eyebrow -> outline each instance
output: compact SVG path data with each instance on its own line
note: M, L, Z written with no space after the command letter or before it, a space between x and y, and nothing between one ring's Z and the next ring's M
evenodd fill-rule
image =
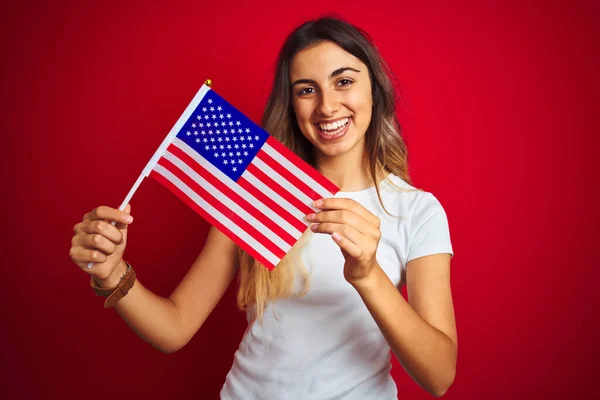
M337 69L330 74L329 79L330 79L339 75L349 70L358 73L360 73L360 71L356 69L349 67L342 67ZM309 79L299 79L292 83L290 87L292 87L298 84L316 84L316 81Z

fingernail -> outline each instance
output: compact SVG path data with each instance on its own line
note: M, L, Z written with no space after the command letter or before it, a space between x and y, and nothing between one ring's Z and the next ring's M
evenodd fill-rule
M311 213L311 214L306 215L306 219L307 221L311 221L314 220L314 219L316 215L315 213Z
M321 207L323 205L323 201L320 199L313 202L314 207Z
M124 221L127 223L131 223L133 221L133 217L131 215L128 215L124 216Z
M310 227L311 231L316 232L318 227L318 224L312 224Z

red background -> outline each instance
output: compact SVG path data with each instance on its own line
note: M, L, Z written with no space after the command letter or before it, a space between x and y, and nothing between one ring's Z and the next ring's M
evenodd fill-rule
M446 396L450 399L581 398L596 389L598 346L597 256L592 255L593 241L598 239L597 170L594 164L599 97L597 24L600 16L598 2L462 2L396 2L392 4L337 2L256 3L194 2L160 7L139 2L48 2L2 5L1 20L2 181L3 197L1 388L10 398L106 398L107 393L124 398L216 399L245 326L245 316L235 309L235 284L188 346L173 355L161 354L136 337L112 310L105 310L67 254L74 224L98 204L118 206L148 160L205 79L212 78L215 90L258 122L268 94L277 50L296 24L326 12L336 12L369 32L403 85L404 106L398 107L409 147L412 176L416 185L434 193L446 208L456 255L452 264L452 281L459 335L458 376ZM132 201L134 221L126 254L144 285L161 295L168 296L202 247L209 225L154 180L145 180ZM393 373L402 398L429 398L395 361Z

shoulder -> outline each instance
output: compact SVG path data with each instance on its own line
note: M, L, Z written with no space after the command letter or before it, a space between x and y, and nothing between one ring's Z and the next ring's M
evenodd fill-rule
M432 193L414 186L394 174L390 174L381 184L381 191L385 206L390 206L390 211L399 211L403 216L412 218L424 217L438 213L445 213L444 208L436 196Z

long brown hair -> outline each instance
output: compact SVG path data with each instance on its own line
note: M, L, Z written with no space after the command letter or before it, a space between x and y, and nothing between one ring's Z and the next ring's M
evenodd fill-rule
M299 156L314 167L312 145L301 132L292 106L289 79L290 64L294 56L302 50L323 41L331 41L363 62L368 68L372 88L373 106L372 118L366 133L365 154L366 162L380 202L384 208L378 184L380 176L390 172L410 183L407 159L407 147L401 135L401 128L396 115L397 94L391 71L379 53L370 36L363 30L347 22L335 17L325 17L303 23L288 36L279 53L272 89L266 105L261 124L264 129ZM261 320L266 306L281 296L291 296L296 274L299 270L304 279L304 289L299 295L306 293L309 283L308 274L299 261L299 252L306 239L307 232L273 271L269 271L245 252L240 250L240 266L239 277L240 283L237 299L239 308L243 310L254 305L258 319Z

